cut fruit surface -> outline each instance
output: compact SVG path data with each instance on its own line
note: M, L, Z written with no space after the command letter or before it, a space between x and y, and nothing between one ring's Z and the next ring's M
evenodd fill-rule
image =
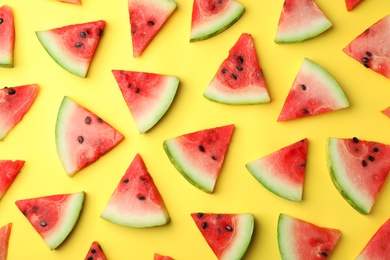
M7 260L9 244L9 240L12 228L12 223L8 223L0 228L0 260Z
M355 260L382 260L387 259L390 254L390 219L388 219L376 232L371 238L363 249L359 254Z
M107 259L100 245L97 241L94 241L91 245L89 250L84 260L107 260Z
M14 22L13 11L11 7L7 5L0 6L0 67L14 67L14 55L15 33L15 29Z
M0 201L4 195L7 191L18 175L20 171L24 165L25 161L21 160L11 161L13 160L0 160Z

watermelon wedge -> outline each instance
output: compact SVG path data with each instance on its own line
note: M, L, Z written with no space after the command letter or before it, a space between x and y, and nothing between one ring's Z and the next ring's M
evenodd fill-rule
M137 154L117 186L101 215L101 218L116 224L129 227L139 228L157 226L163 225L169 222L170 218L162 198L141 156Z
M305 58L288 94L277 121L283 121L310 116L333 111L348 107L350 105L348 100L340 86L332 76L322 67L318 64L307 58Z
M94 241L91 245L89 250L84 260L107 260L107 259L100 245L97 241Z
M204 213L192 213L191 216L199 230L210 247L219 260L242 259L251 241L254 227L254 218L252 214L226 214Z
M390 107L388 107L384 109L380 112L390 118Z
M11 161L13 160L0 160L0 201L4 195L14 181L17 176L24 165L25 161L21 160Z
M371 141L360 140L356 137L348 139L336 138L332 137L327 140L327 161L330 174L332 180L337 189L348 203L361 214L369 214L376 199L386 180L390 170L390 145L380 143Z
M8 223L0 228L0 260L7 260L9 243L10 234L12 229L12 223Z
M303 220L295 218L285 214L280 214L279 216L277 230L279 251L282 259L284 260L315 259L326 259L330 256L338 242L341 235L340 231L336 229L321 227Z
M289 200L298 202L302 200L306 161L307 157L307 140L306 138L282 148L272 153L246 164L246 167L251 174L268 190L281 197Z
M62 101L61 105L58 112L57 120L55 130L57 151L61 162L66 172L70 177L94 162L117 146L125 137L111 126L95 114L77 103L70 98L65 96Z
M0 67L14 67L14 54L15 32L14 23L13 12L11 7L7 5L0 6Z
M156 253L154 255L154 260L174 260L173 258L169 256L166 256Z
M149 1L137 0L128 0L128 8L131 31L132 44L133 52L133 57L136 58L140 56L155 36L161 29L166 22L176 9L178 4L173 0L153 0Z
M386 77L386 78L390 78L390 48L387 47L390 45L390 14L389 14L382 18L372 25L359 35L353 40L345 47L342 49L345 53L359 62L365 67L370 69Z
M36 34L40 42L48 53L55 61L58 64L63 68L73 74L82 77L86 77L88 71L105 26L105 21L103 20L96 21L78 24L74 24L47 30L36 31Z
M193 42L207 39L217 35L224 31L238 21L245 11L245 7L237 1L233 0L193 0L193 4L191 25L190 38L190 42Z
M388 219L376 232L371 238L363 249L359 254L355 260L382 260L387 259L390 255L390 219Z
M351 11L354 7L362 1L363 0L345 0L346 7L347 11Z
M16 205L19 209L42 238L51 250L56 249L61 244L62 244L74 228L80 216L83 206L85 192L75 192L77 193L62 194L31 198L15 201Z
M121 91L123 97L137 126L139 133L145 133L155 125L165 114L173 101L179 85L179 78L175 76L157 74L153 73L139 72L119 70L113 70L112 72Z
M163 147L171 162L180 173L194 186L208 193L212 193L220 173L231 138L235 126L232 124L213 128L201 130L195 132L189 133L163 141Z
M243 33L233 47L229 50L229 56L223 61L214 77L209 84L203 95L209 100L232 105L268 103L270 99L264 77L258 61L256 51L251 34Z
M274 41L277 43L292 43L304 41L316 37L330 28L333 25L313 0L284 0L283 7L279 19Z
M28 111L35 100L38 94L39 90L39 86L36 84L26 85L20 86L0 89L0 141L22 120L24 116Z

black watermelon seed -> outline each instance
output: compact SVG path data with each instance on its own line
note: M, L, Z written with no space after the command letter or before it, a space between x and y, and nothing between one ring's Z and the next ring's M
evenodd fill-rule
M362 160L362 166L365 167L367 166L367 162L364 160Z
M45 221L41 221L40 224L40 226L45 227L47 226L47 223Z
M81 32L80 35L80 37L85 38L86 38L86 33L85 32Z
M202 218L204 215L204 213L200 212L197 213L198 218Z
M208 226L208 222L203 222L202 225L202 229L206 229Z
M102 36L103 32L103 29L98 29L98 36Z
M76 48L80 48L84 45L80 42L77 42L75 45Z
M78 136L78 141L81 145L84 141L84 140L83 136Z
M16 94L16 90L12 88L10 88L9 90L8 88L8 93L9 95L13 95Z
M218 0L218 4L223 4L223 0Z
M241 63L245 62L244 61L244 57L240 55L239 57L238 55L238 61Z
M307 88L306 85L302 84L301 85L301 88L304 92Z
M236 79L238 78L236 74L232 73L232 75L231 75L233 79L237 80Z
M124 178L123 183L129 183L129 179L125 179Z
M140 91L140 88L136 88L135 93L138 93L136 94L140 93L141 89Z
M368 160L372 162L375 160L375 157L371 156L368 156Z
M4 21L4 19L2 18L0 18L0 23L1 25Z
M133 85L131 84L133 83L129 83L128 86L128 88L132 88Z
M103 123L103 118L102 120L99 116L98 121L99 123Z
M97 253L96 249L92 249L91 252L93 254Z
M365 62L364 65L363 63L364 67L369 68L371 67L367 64Z
M325 252L321 252L320 255L324 257L328 257L328 254Z
M211 158L216 161L217 159L217 157L213 155L212 154Z
M146 197L141 195L141 196L138 197L139 200L145 200L146 198Z
M89 260L93 260L95 259L91 256L90 256L86 259Z
M91 123L91 119L88 115L85 119L85 123L88 124L90 124Z
M352 138L352 139L354 143L358 143L359 141L359 139L355 137Z
M149 21L147 22L149 26L150 24L151 26L155 25L154 21Z
M376 153L380 152L379 151L379 148L376 147L372 150Z
M242 66L238 65L236 66L237 70L242 71L244 68Z
M224 74L227 72L227 69L224 68L220 71Z
M199 145L199 149L201 152L205 152L205 148L201 145Z
M365 53L365 54L370 57L372 56L372 53L368 51Z
M363 63L368 63L370 61L369 58L365 57L363 57L362 60Z
M232 232L233 230L233 228L229 225L228 224L225 228L227 231Z
M305 168L306 164L305 163L303 163L299 165L301 166L299 167Z
M307 114L309 114L309 111L307 109L303 109L302 112L302 113L306 115Z

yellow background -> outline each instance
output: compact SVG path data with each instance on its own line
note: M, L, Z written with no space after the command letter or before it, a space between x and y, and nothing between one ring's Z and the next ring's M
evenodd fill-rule
M385 185L369 216L361 215L346 203L332 184L326 165L325 141L329 137L356 137L390 144L390 120L379 112L390 105L390 80L364 67L342 52L342 48L364 30L390 12L390 2L385 0L362 1L351 13L346 11L344 0L331 1L317 0L318 5L332 22L333 27L321 35L305 42L289 45L277 45L273 41L283 0L239 0L247 9L240 20L225 32L206 41L190 43L189 38L192 4L191 0L177 0L178 8L142 55L135 60L132 56L131 42L126 0L117 1L83 0L81 7L52 0L0 0L0 5L7 4L13 7L16 27L15 68L0 68L0 86L11 86L36 83L42 87L38 98L23 120L0 144L0 159L26 160L24 168L0 203L0 226L13 221L8 260L35 259L83 259L93 241L98 241L109 259L152 259L155 252L167 255L179 260L215 259L214 255L197 229L190 216L191 212L238 213L253 213L255 217L255 232L244 259L279 259L276 230L279 213L284 213L322 226L340 229L342 235L331 259L354 259L380 225L390 217L390 183ZM56 153L54 130L58 108L65 94L100 116L125 135L125 141L94 164L70 178L65 173ZM231 123L236 125L223 169L213 194L204 193L188 183L171 164L162 147L163 140L185 133ZM99 217L111 194L137 152L141 154L165 202L171 217L171 223L161 227L136 229L114 225ZM243 32L252 34L272 101L268 104L248 106L227 106L206 100L202 95L207 85L232 46ZM112 74L111 69L133 70L175 75L180 78L180 86L174 102L166 115L153 129L141 136L137 130ZM341 85L351 103L350 108L317 116L280 123L276 121L287 94L305 56L327 69ZM84 209L77 225L69 237L58 249L51 251L18 210L14 203L18 199L62 193L81 191L87 192ZM100 19L107 20L106 28L86 78L80 78L69 73L56 64L45 51L35 36L35 31ZM258 183L245 168L245 164L305 137L309 142L303 201L299 203L284 200L271 193Z

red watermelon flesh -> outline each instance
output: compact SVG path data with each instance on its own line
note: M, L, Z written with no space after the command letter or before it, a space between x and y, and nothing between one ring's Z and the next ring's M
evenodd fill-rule
M84 260L107 260L107 259L100 245L97 241L94 241L91 245L89 250Z
M193 219L199 230L210 247L219 260L242 259L250 243L254 227L254 218L252 214L226 214L204 213L192 213L191 216Z
M14 161L10 160L0 160L0 200L4 195L14 181L15 179L18 175L21 169L24 165L25 161L19 160Z
M12 227L12 223L8 223L0 228L0 260L7 260L9 243L9 240Z
M128 0L128 8L131 31L132 44L133 50L133 57L136 58L140 56L155 36L160 30L172 14L177 8L177 3L173 0L156 0L152 1L134 0Z
M82 4L81 0L58 0L65 3L80 5Z
M346 4L347 11L351 11L356 5L362 1L363 0L345 0L345 4Z
M229 56L223 61L214 77L209 84L203 95L210 100L227 104L249 104L268 103L270 99L264 77L258 61L256 51L251 34L243 33L229 52Z
M26 85L14 87L6 87L0 90L0 141L22 120L24 116L28 111L35 100L38 94L39 90L39 86L36 84L29 84L31 85Z
M359 35L343 49L345 53L356 60L362 64L366 67L390 79L390 14L384 17L372 25L362 33Z
M154 255L154 260L174 260L173 258L169 256L166 256L156 253Z
M0 67L14 67L13 61L14 51L15 33L13 13L12 8L4 4L0 9Z
M390 107L388 107L384 109L380 112L390 118Z
M387 259L390 255L390 219L388 219L376 232L369 241L357 257L356 260L383 260Z

